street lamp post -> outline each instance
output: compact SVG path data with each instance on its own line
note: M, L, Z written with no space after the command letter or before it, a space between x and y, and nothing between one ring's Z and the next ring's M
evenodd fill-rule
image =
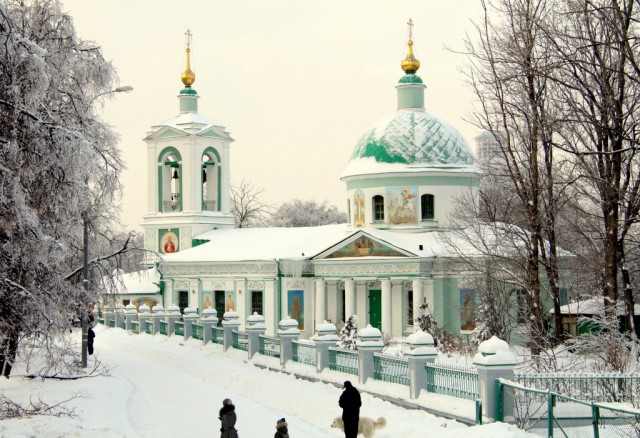
M87 308L82 310L81 326L82 330L81 355L82 367L87 369L88 363L88 340L89 326L88 303ZM88 266L88 221L86 217L84 217L83 222L83 287L85 292L85 296L88 296L89 289ZM128 86L121 86L110 91L99 94L93 98L91 102L100 96L113 93L128 92L132 91L134 87Z

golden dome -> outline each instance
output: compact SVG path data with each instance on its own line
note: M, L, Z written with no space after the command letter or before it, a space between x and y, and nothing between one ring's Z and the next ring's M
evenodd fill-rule
M186 66L181 76L181 80L186 87L190 87L194 83L195 79L195 72L192 71L190 67L190 47L192 36L189 28L185 34L186 54Z
M185 86L189 87L194 83L195 79L195 74L190 68L190 48L186 48L186 67L184 72L182 73L181 78L182 81Z
M420 67L420 61L415 58L412 47L413 46L413 42L410 38L407 43L407 53L405 59L401 63L401 68L407 73L415 73Z

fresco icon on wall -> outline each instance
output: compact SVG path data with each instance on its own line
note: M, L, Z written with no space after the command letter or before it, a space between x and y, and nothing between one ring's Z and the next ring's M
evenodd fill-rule
M236 305L236 300L235 291L226 291L225 294L225 312L231 311L235 311L237 310Z
M202 294L202 300L201 309L204 309L213 308L213 292L209 291L207 292L203 291Z
M461 330L470 331L474 330L476 326L475 301L475 289L460 289L460 312Z
M178 237L179 230L165 229L159 230L160 239L159 244L159 248L160 252L165 254L177 252L179 247L179 235Z
M418 197L418 187L390 187L387 189L389 202L389 223L394 224L417 223L418 221L417 201Z
M303 331L304 327L304 295L302 290L288 290L288 308L290 317L298 322L298 328Z
M348 244L330 254L326 258L360 257L373 256L384 256L403 257L405 255L379 242L372 240L366 236L360 236L360 237Z
M356 190L354 196L354 216L353 218L355 227L363 227L365 223L365 204L364 195L361 190Z

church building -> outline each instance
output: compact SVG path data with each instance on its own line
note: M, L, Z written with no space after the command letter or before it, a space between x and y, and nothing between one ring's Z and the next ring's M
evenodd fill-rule
M233 139L223 125L198 113L198 94L194 88L195 75L190 68L190 49L187 43L185 72L181 75L184 88L179 92L179 114L152 127L146 136L148 177L148 212L143 219L145 247L162 255L158 268L162 285L156 293L131 295L138 302L202 309L213 306L220 316L231 308L239 313L241 322L256 311L266 318L267 334L275 334L279 320L289 316L297 320L304 339L312 336L316 326L326 320L340 327L352 315L357 315L360 328L369 324L396 338L411 332L421 304L426 303L441 327L455 334L475 328L473 307L474 294L442 242L441 235L446 232L454 198L467 192L467 199L478 191L480 173L466 139L452 126L425 110L423 81L417 73L421 64L414 56L410 25L406 56L401 62L403 73L397 84L397 111L365 131L356 144L342 176L349 207L347 224L300 228L235 228L231 211L229 171Z

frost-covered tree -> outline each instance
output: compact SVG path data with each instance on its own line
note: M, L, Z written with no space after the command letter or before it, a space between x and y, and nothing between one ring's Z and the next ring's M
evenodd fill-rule
M356 315L350 316L345 324L340 331L338 337L339 335L338 347L344 349L352 350L356 350L357 348L356 342L358 338L357 331L358 319Z
M59 0L6 0L0 3L0 338L0 374L8 377L22 341L28 340L32 352L35 347L44 353L40 357L49 365L60 358L58 342L69 326L69 315L97 300L94 289L84 290L82 280L84 223L88 225L88 239L109 241L109 254L94 253L89 260L89 268L100 265L114 253L124 255L130 248L131 240L125 232L120 241L113 220L117 218L116 202L121 191L119 179L123 164L117 145L117 134L99 118L97 105L115 89L117 77L111 63L106 61L99 46L77 38L71 17L62 11ZM62 367L73 362L61 360Z
M303 227L345 223L347 222L347 217L346 213L339 211L336 206L329 206L326 200L321 203L314 200L303 200L295 199L291 201L281 204L278 208L272 215L269 221L269 225L276 227Z

